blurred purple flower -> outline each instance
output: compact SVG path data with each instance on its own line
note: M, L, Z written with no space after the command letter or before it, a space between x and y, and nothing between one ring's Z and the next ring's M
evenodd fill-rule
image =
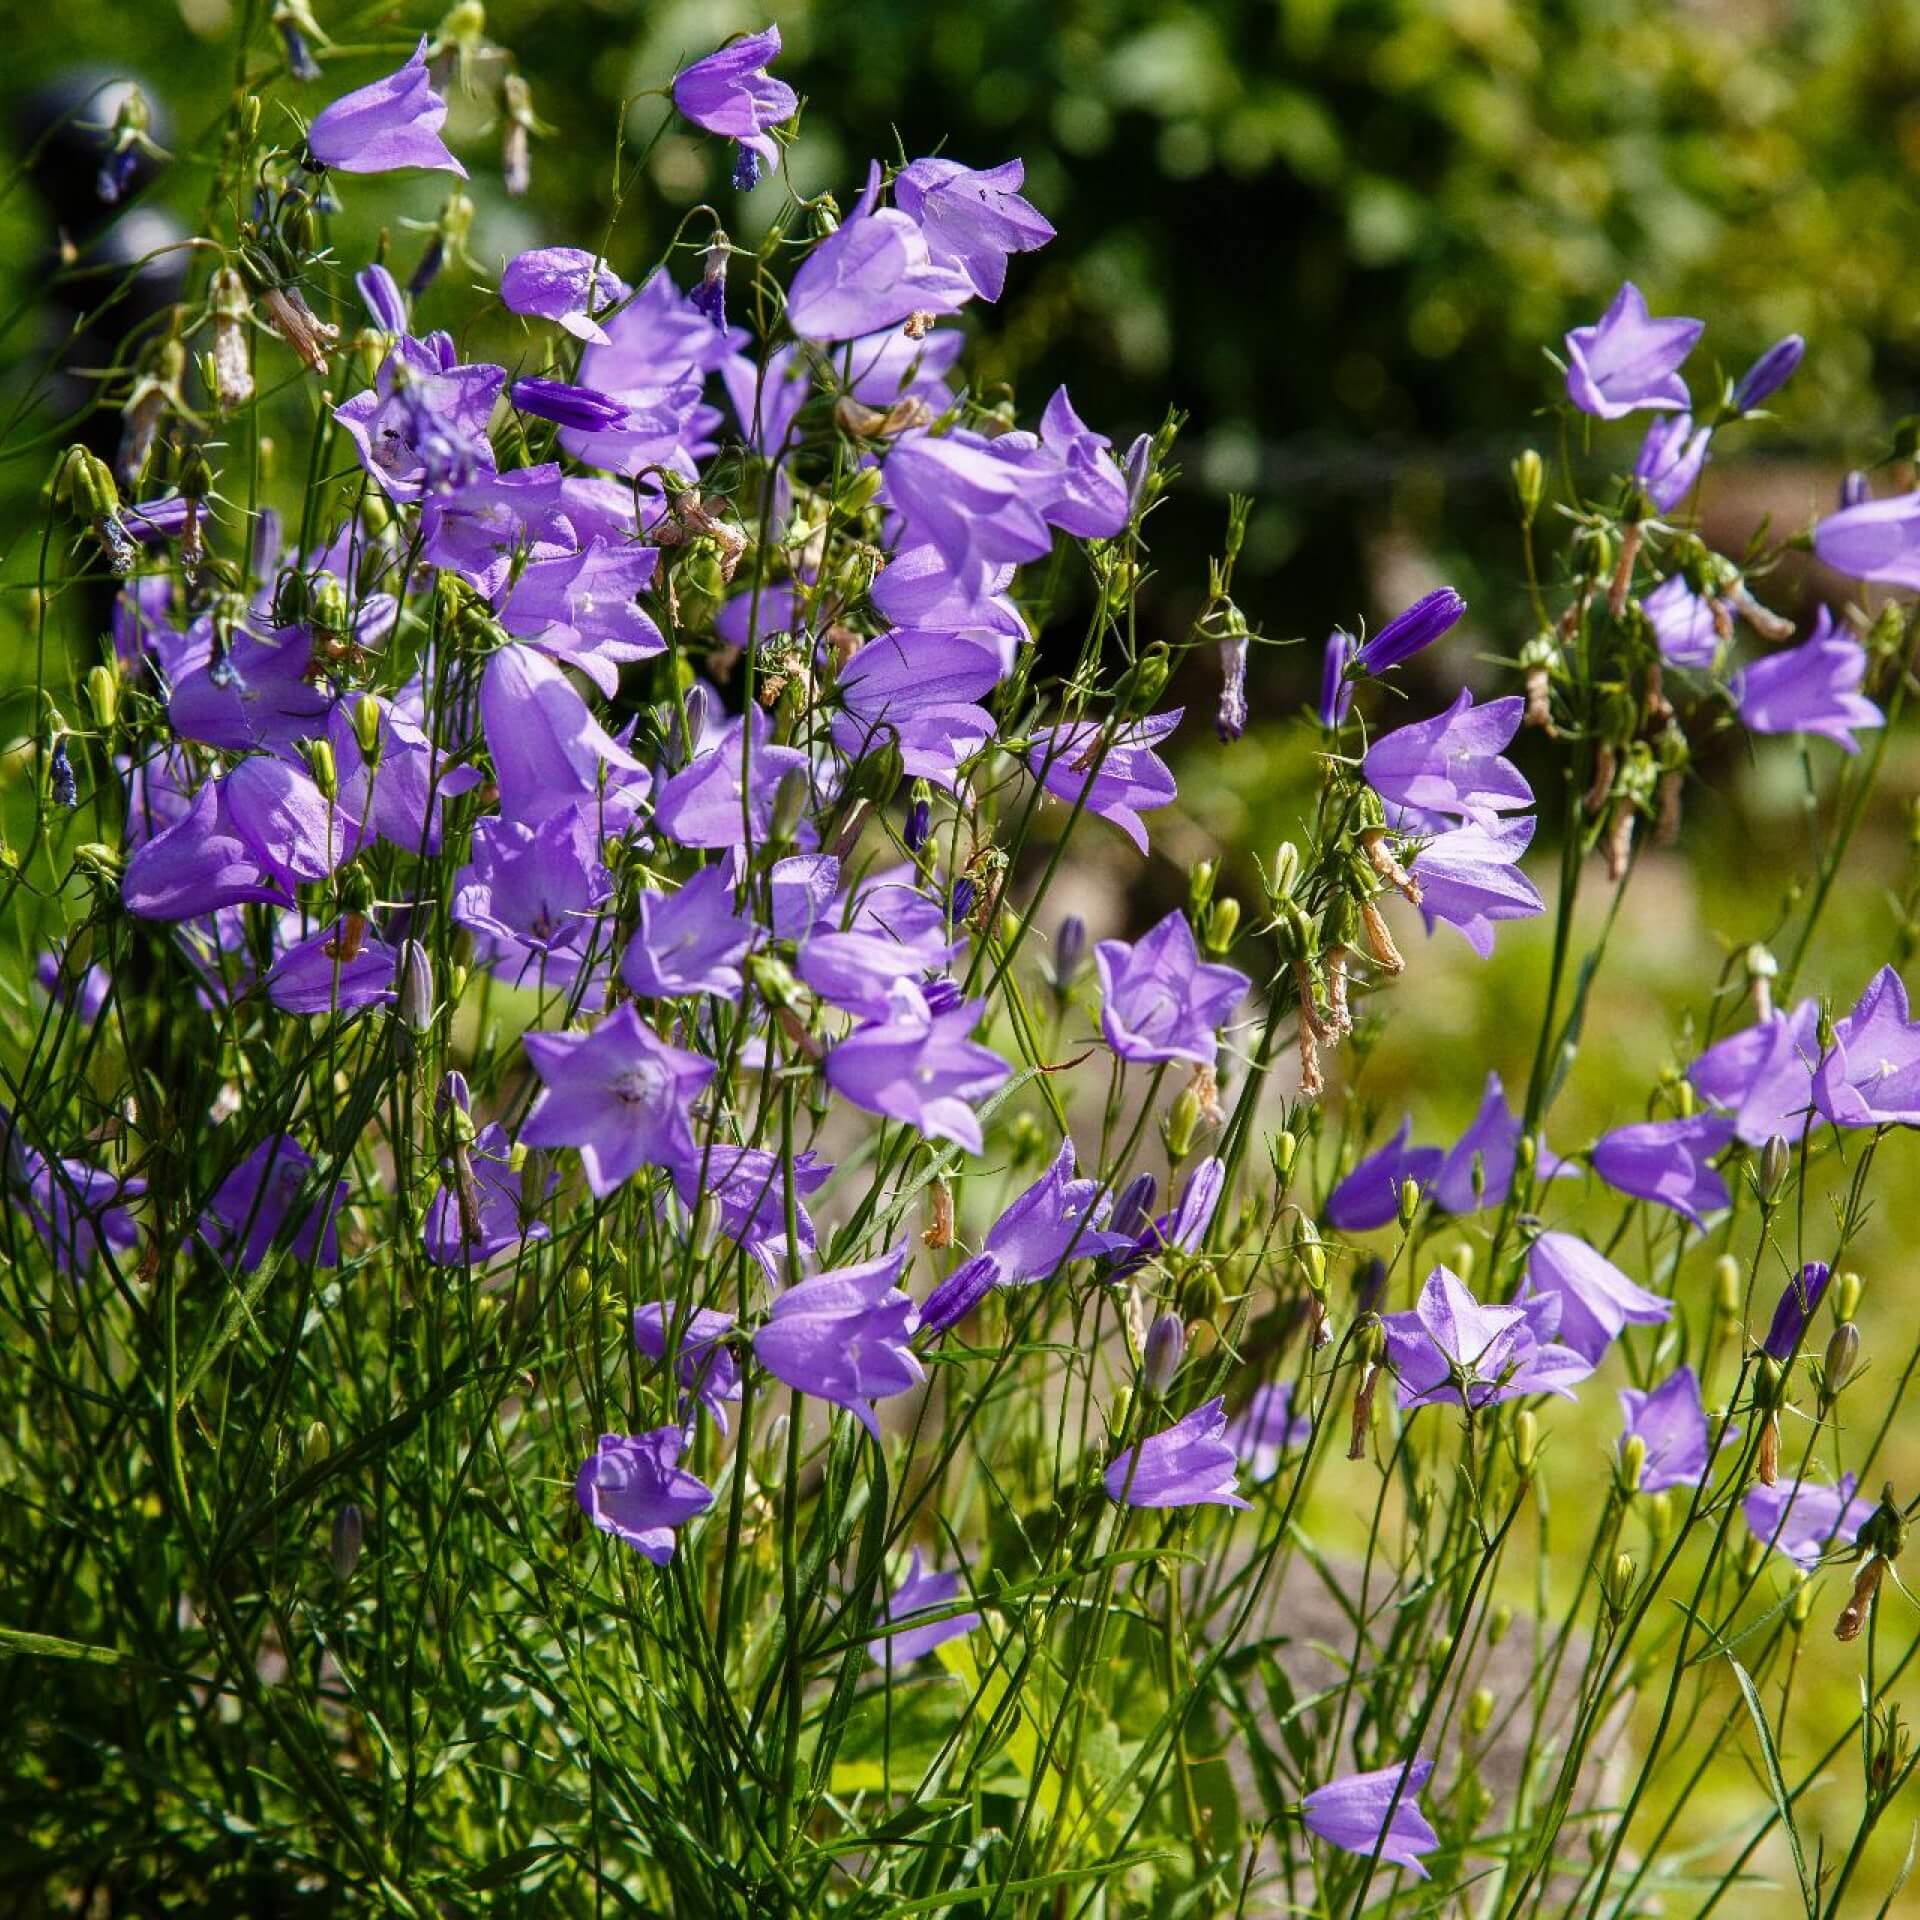
M1651 624L1663 659L1676 666L1704 670L1712 668L1721 643L1721 627L1715 616L1714 603L1694 592L1684 574L1674 573L1639 601L1642 610Z
M284 950L263 981L268 1000L280 1010L302 1015L345 1014L392 1002L397 952L392 946L343 919Z
M1632 471L1656 509L1662 513L1671 512L1694 486L1708 458L1711 429L1703 427L1695 431L1691 414L1685 411L1650 424Z
M279 1238L301 1188L315 1170L315 1160L290 1135L274 1134L262 1140L227 1176L215 1192L199 1222L199 1231L212 1249L241 1273L255 1272ZM347 1181L338 1181L330 1202L323 1197L306 1216L291 1239L289 1249L292 1259L329 1269L339 1263L336 1214L348 1195Z
M1345 630L1336 628L1329 636L1323 650L1321 684L1317 713L1322 726L1332 730L1344 724L1351 709L1354 693L1354 684L1347 674L1348 666L1356 656L1358 644Z
M883 1600L880 1616L883 1625L951 1605L965 1591L965 1577L958 1571L924 1571L917 1547L912 1553L908 1570L900 1585ZM982 1623L978 1612L965 1612L918 1627L883 1635L868 1643L868 1656L876 1665L897 1667L918 1659L944 1643L972 1632Z
M1285 1452L1306 1444L1313 1432L1310 1415L1292 1412L1293 1381L1260 1384L1243 1410L1226 1425L1225 1438L1255 1484L1263 1484L1275 1477Z
M804 751L772 744L772 722L756 702L744 718L729 721L711 736L712 744L662 785L655 799L655 822L660 832L685 847L723 849L747 845L749 837L763 842L771 827L775 800L783 778L790 772L808 774L810 765ZM751 782L751 803L743 807L743 777ZM750 773L746 737L750 730Z
M1423 1190L1430 1186L1446 1155L1441 1147L1410 1147L1411 1119L1409 1114L1389 1141L1358 1161L1330 1193L1323 1215L1328 1224L1342 1232L1367 1232L1392 1223L1398 1216L1402 1184L1410 1179Z
M1847 1473L1836 1486L1782 1478L1773 1485L1757 1484L1748 1491L1742 1508L1751 1533L1770 1548L1781 1552L1805 1571L1815 1567L1829 1547L1850 1547L1875 1510L1876 1502L1855 1498L1857 1476Z
M1859 751L1852 730L1880 728L1885 722L1879 707L1859 692L1868 665L1865 649L1849 635L1835 630L1828 608L1822 606L1809 639L1799 645L1759 659L1733 675L1728 687L1744 725L1756 734L1811 733L1829 739L1851 754Z
M1920 492L1910 492L1849 507L1820 521L1814 529L1815 552L1824 564L1845 577L1915 590L1920 588Z
M634 1309L631 1326L636 1349L658 1363L665 1360L669 1328L678 1322L676 1373L681 1384L710 1412L723 1436L730 1429L724 1403L740 1401L742 1391L736 1357L724 1343L736 1323L732 1314L701 1308L683 1317L676 1305L653 1302Z

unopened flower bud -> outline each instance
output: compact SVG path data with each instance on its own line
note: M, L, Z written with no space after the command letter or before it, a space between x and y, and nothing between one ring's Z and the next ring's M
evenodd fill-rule
M1469 1698L1466 1716L1468 1731L1476 1737L1484 1732L1490 1723L1495 1705L1495 1697L1489 1688L1482 1686L1475 1688Z
M85 683L88 700L96 725L103 731L111 730L117 713L119 682L113 670L103 664L97 664L88 671Z
M1297 847L1291 842L1282 842L1276 850L1268 885L1269 897L1275 904L1288 898L1299 875L1301 862Z
M1276 1173L1283 1178L1290 1173L1297 1149L1297 1138L1290 1130L1282 1129L1274 1135L1270 1144L1271 1156Z
M304 751L314 783L324 798L330 802L336 799L339 791L336 761L330 743L321 738L305 743Z
M333 1572L339 1581L346 1582L354 1571L361 1553L364 1537L364 1521L360 1508L350 1502L341 1507L335 1517L330 1537L330 1558Z
M1241 905L1237 898L1226 896L1213 900L1206 919L1206 947L1209 952L1218 955L1228 951L1236 938L1241 915Z
M1511 1628L1513 1613L1511 1606L1504 1602L1499 1602L1492 1608L1487 1621L1487 1643L1490 1647L1499 1645Z
M301 1466L303 1471L311 1471L327 1459L331 1451L331 1440L329 1428L323 1420L314 1419L308 1426L303 1437L301 1452Z
M1843 1321L1834 1331L1829 1340L1823 1359L1820 1377L1820 1393L1823 1401L1830 1401L1841 1393L1860 1366L1861 1338L1857 1325L1850 1321Z
M1609 1608L1617 1617L1625 1612L1630 1603L1638 1571L1636 1561L1624 1552L1617 1555L1603 1575L1602 1584L1603 1595Z
M1714 1266L1714 1301L1717 1314L1725 1320L1734 1321L1740 1317L1742 1302L1742 1284L1739 1264L1731 1254L1717 1257Z
M1637 1433L1627 1437L1620 1448L1619 1463L1619 1481L1622 1491L1630 1495L1638 1492L1648 1453L1646 1440Z
M1190 1152L1201 1117L1201 1103L1195 1090L1189 1085L1176 1097L1166 1116L1162 1129L1165 1146L1171 1160L1178 1162Z
M1850 1322L1857 1318L1863 1290L1862 1278L1854 1270L1844 1270L1833 1279L1833 1301L1835 1317L1839 1322Z
M1788 1608L1788 1620L1795 1631L1803 1628L1810 1616L1814 1598L1814 1583L1803 1571L1789 1601Z
M1642 1514L1650 1536L1656 1545L1664 1541L1671 1533L1674 1519L1674 1504L1671 1490L1663 1489L1642 1500Z
M1531 1408L1522 1408L1515 1416L1511 1434L1511 1444L1515 1467L1523 1479L1530 1477L1536 1464L1538 1452L1538 1418Z
M1410 1176L1400 1182L1397 1211L1399 1223L1403 1230L1410 1227L1420 1205L1421 1190L1418 1182Z
M418 1036L431 1031L434 1019L434 984L431 960L424 946L417 939L408 939L402 945L397 971L397 1011L404 1024Z
M1515 497L1524 525L1531 525L1540 505L1544 490L1544 461L1536 450L1529 448L1514 457L1510 468Z
M1157 1192L1157 1182L1152 1174L1143 1172L1135 1176L1118 1195L1109 1223L1109 1230L1117 1235L1136 1237L1143 1233L1152 1220Z
M903 837L908 851L917 854L925 847L931 833L931 793L927 781L916 780L911 793Z
M1185 1325L1178 1315L1164 1311L1153 1320L1145 1336L1142 1372L1145 1389L1156 1397L1163 1396L1177 1374L1185 1356L1187 1337Z
M1757 1180L1757 1192L1763 1204L1770 1204L1778 1194L1790 1168L1790 1151L1784 1137L1776 1133L1769 1138L1761 1152Z

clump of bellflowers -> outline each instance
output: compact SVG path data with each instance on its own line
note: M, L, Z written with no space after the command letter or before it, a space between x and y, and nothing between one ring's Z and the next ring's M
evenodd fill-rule
M1025 412L969 384L970 335L1054 232L1017 156L891 154L805 202L780 164L801 107L774 26L687 57L644 108L713 150L714 200L659 258L623 228L499 249L480 193L449 198L411 269L339 256L335 214L401 172L480 173L449 100L510 60L471 3L375 60L288 5L258 23L275 97L244 96L214 144L193 291L121 379L122 475L79 446L50 475L48 549L113 595L100 637L42 594L46 663L20 753L33 819L3 876L33 950L6 1008L4 1316L14 1368L11 1648L37 1865L64 1898L176 1863L205 1901L380 1898L397 1911L1209 1913L1424 1911L1436 1900L1620 1913L1801 1862L1818 1818L1838 1900L1910 1770L1891 1689L1912 1649L1890 1435L1910 1362L1862 1333L1873 1182L1920 1124L1920 1037L1898 966L1817 977L1807 958L1904 702L1907 664L1908 504L1892 492L1721 555L1693 511L1724 439L1759 431L1807 348L1794 335L1717 394L1687 382L1702 323L1656 317L1633 286L1566 342L1567 460L1516 463L1527 602L1471 608L1446 584L1327 640L1308 714L1262 710L1279 637L1234 595L1250 507L1238 500L1184 632L1145 595L1154 512L1177 481L1177 416L1127 442L1061 387ZM1802 766L1831 829L1783 918L1738 928L1651 1095L1582 1121L1589 996L1636 961L1612 932L1643 858L1686 841L1683 790L1719 735ZM1261 843L1192 856L1182 766L1294 723L1316 757L1312 805ZM1468 1058L1420 1025L1435 978L1534 952L1499 1059ZM1737 1755L1738 1837L1668 1844L1699 1771L1688 1728ZM1782 1753L1816 1667L1862 1702L1833 1750ZM502 182L539 222L531 100L504 84ZM1367 1071L1395 1020L1427 1049L1408 1107L1382 1110ZM1800 609L1785 568L1811 545L1862 597ZM1862 1756L1846 1805L1811 1804L1842 1746ZM748 191L766 236L749 249L720 224Z

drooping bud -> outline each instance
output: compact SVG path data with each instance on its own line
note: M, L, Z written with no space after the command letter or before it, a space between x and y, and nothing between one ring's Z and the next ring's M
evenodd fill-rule
M1523 526L1531 526L1542 501L1544 489L1544 463L1540 454L1532 448L1526 448L1513 459L1510 470L1515 497L1521 516Z
M403 943L398 967L397 1010L405 1025L418 1036L431 1032L435 1015L433 970L429 953L418 940L410 938Z

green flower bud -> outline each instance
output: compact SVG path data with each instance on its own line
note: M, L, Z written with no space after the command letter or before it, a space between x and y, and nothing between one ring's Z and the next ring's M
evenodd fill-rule
M1290 1172L1297 1150L1297 1138L1291 1131L1283 1129L1271 1137L1270 1148L1272 1161L1276 1173L1284 1179Z
M315 1418L308 1426L303 1437L301 1452L301 1466L303 1471L310 1471L325 1461L331 1453L331 1441L329 1428L324 1421Z
M1714 1267L1714 1300L1717 1313L1725 1319L1736 1320L1742 1311L1742 1282L1739 1264L1731 1254L1717 1257Z
M1656 1545L1666 1540L1671 1533L1674 1520L1674 1502L1671 1490L1663 1489L1657 1493L1645 1497L1642 1503L1642 1512L1650 1537Z
M1619 1482L1623 1492L1629 1495L1637 1493L1643 1474L1648 1451L1645 1439L1638 1433L1627 1437L1619 1452Z
M1844 1323L1856 1320L1860 1305L1863 1288L1861 1278L1856 1271L1846 1270L1835 1277L1833 1290L1834 1312L1837 1320Z
M1231 895L1215 899L1207 915L1205 944L1208 951L1217 955L1226 953L1232 946L1236 938L1241 916L1241 903Z
M1536 450L1527 448L1514 458L1510 468L1515 497L1524 525L1532 525L1544 493L1544 461Z
M337 767L330 743L323 739L305 742L304 751L314 782L324 798L331 802L338 797Z
M1769 1138L1761 1152L1757 1181L1757 1192L1763 1204L1770 1204L1779 1192L1790 1168L1790 1150L1784 1137L1777 1133Z
M1500 1601L1491 1609L1486 1628L1487 1643L1490 1647L1499 1645L1510 1630L1513 1618L1512 1606Z
M1631 1556L1623 1552L1618 1554L1602 1576L1602 1593L1609 1608L1617 1616L1624 1614L1630 1604L1638 1573L1637 1564Z
M1495 1697L1489 1688L1482 1686L1475 1688L1469 1698L1466 1716L1468 1732L1476 1737L1484 1732L1490 1723L1495 1705Z
M1536 1464L1538 1451L1538 1421L1536 1413L1530 1408L1522 1408L1515 1416L1510 1436L1514 1465L1523 1479L1530 1477Z
M809 777L805 768L793 767L782 776L777 786L768 835L775 844L785 844L792 840L811 796Z
M378 699L370 693L362 693L355 702L352 713L354 735L361 754L369 769L377 768L382 752L384 735L383 712Z
M1188 909L1190 917L1198 918L1212 898L1217 873L1216 862L1207 858L1197 863L1191 870L1189 884Z
M85 683L87 697L96 725L104 732L113 727L117 712L119 681L113 670L103 664L96 664L88 672Z
M1201 1104L1197 1093L1190 1085L1178 1095L1170 1108L1163 1124L1163 1139L1170 1158L1176 1162L1185 1158L1191 1149L1201 1116Z

